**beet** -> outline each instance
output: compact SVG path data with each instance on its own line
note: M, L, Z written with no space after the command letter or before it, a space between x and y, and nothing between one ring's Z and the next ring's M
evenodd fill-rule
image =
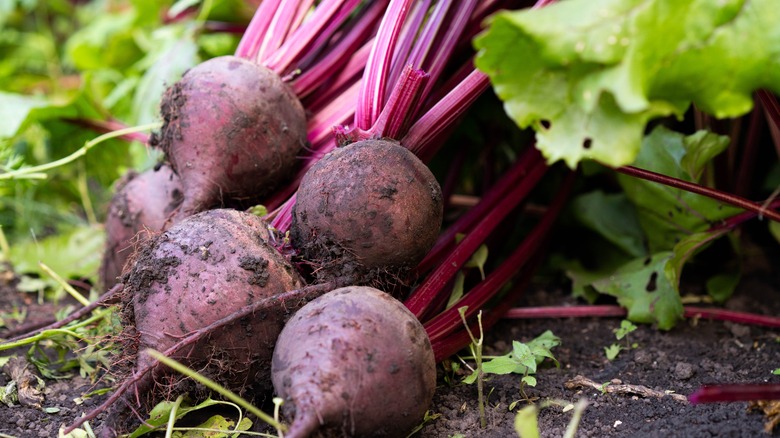
M167 90L162 98L161 111L164 123L160 133L153 136L149 144L161 146L173 168L181 178L186 198L175 216L176 221L199 211L224 205L229 201L257 197L269 193L294 169L297 154L306 143L306 120L303 108L297 97L275 72L245 59L231 56L223 56L206 61L186 72L182 79Z
M383 284L388 280L400 279L425 256L435 242L441 227L443 210L441 188L432 173L412 152L396 143L384 140L365 140L339 148L326 155L309 170L301 181L292 215L291 240L304 258L317 263L316 272L323 279L351 276L356 284Z
M436 379L435 361L432 348L423 326L403 304L386 293L369 287L352 286L334 290L314 300L299 310L287 323L279 336L272 361L272 378L275 390L285 401L285 413L295 418L285 438L306 437L320 428L334 429L344 436L367 436L404 437L421 422L434 394Z
M162 230L169 215L181 204L183 197L181 185L178 177L169 166L162 165L158 168L152 169L142 173L130 172L120 181L117 190L110 203L105 226L107 241L99 272L100 282L105 292L115 285L128 259L134 252L135 246L149 238L153 234Z
M128 304L126 310L137 334L138 349L151 348L161 351L168 349L182 337L228 315L257 300L300 287L302 283L298 275L282 255L268 243L267 225L254 215L233 210L218 209L200 213L184 220L145 245L124 281ZM260 375L268 375L267 369L276 334L267 339L259 327L263 316L259 314L255 320L246 320L241 330L227 331L213 334L206 344L175 357L195 366L215 365L218 369L218 381L239 392L250 382L261 381ZM138 366L142 366L145 356L141 356Z

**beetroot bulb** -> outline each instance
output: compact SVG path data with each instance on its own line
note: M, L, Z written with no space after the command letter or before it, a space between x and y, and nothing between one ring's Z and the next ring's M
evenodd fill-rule
M182 202L182 188L178 177L169 166L163 165L139 174L131 171L121 180L109 206L105 227L107 241L99 272L100 282L105 292L115 285L127 261L134 252L135 247L155 233L162 230L168 217Z
M198 213L185 219L140 245L133 265L122 278L124 287L121 308L123 331L121 338L124 355L119 361L128 372L134 373L154 364L151 358L143 352L149 348L165 352L187 336L256 302L302 287L302 281L288 261L270 244L267 224L252 214L229 209L216 209ZM251 388L270 389L270 363L273 347L285 320L293 313L292 309L274 309L273 315L260 312L223 328L170 355L236 392L245 393ZM133 410L143 413L163 399L191 389L191 384L174 375L165 367L157 366L131 389L125 403L117 403L108 426L122 432L128 428L129 416L126 405L140 403Z
M410 151L397 143L386 140L365 140L338 148L326 155L309 170L301 181L293 211L290 232L292 244L300 251L301 257L315 265L315 271L322 281L337 277L352 277L354 284L386 285L404 281L404 276L425 256L437 239L442 222L443 208L441 188L429 169Z
M351 286L334 290L314 300L299 310L287 323L278 338L272 361L272 380L277 394L285 400L285 414L294 418L285 438L304 438L319 430L336 431L340 436L381 437L404 437L422 420L434 394L436 381L435 359L431 345L423 326L403 304L388 294L373 288L362 286Z
M297 154L306 143L306 118L303 107L297 97L275 72L248 60L232 56L223 56L206 61L187 71L182 78L165 92L161 105L163 125L160 133L153 135L150 144L161 147L169 163L181 179L184 191L184 201L174 217L174 221L206 209L222 206L236 200L253 199L268 193L289 175L295 166Z

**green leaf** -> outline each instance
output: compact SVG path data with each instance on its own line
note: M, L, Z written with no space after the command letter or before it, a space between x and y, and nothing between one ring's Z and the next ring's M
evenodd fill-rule
M522 365L526 368L528 373L535 373L537 366L537 360L531 349L528 345L517 341L513 341L513 346L512 357L517 363Z
M517 412L514 421L514 425L515 431L520 438L539 438L540 434L539 432L537 416L538 414L538 409L533 405L529 405Z
M12 246L10 259L18 273L37 273L43 276L45 275L37 263L42 261L63 278L78 278L83 277L95 279L102 255L105 237L102 226L83 226L68 232L55 235L39 241L30 241Z
M739 282L741 277L739 272L727 272L725 273L717 274L708 279L706 283L706 289L709 295L718 303L722 303L732 296Z
M770 232L770 233L779 244L780 242L780 223L773 221L769 221L768 228Z
M648 254L644 241L645 238L637 216L635 207L624 194L606 194L601 191L595 191L579 196L573 201L572 209L577 220L589 228L595 231L633 257L640 257Z
M526 385L531 387L535 387L537 384L537 380L534 376L528 375L522 377L521 382Z
M677 289L678 280L673 270L667 267L673 256L673 252L667 251L655 254L651 257L639 258L627 263L611 275L593 283L594 287L600 292L616 297L620 305L628 309L628 320L644 323L656 323L660 329L669 330L682 317L683 307Z
M32 122L41 119L57 117L76 117L77 111L71 106L72 100L68 99L47 98L36 96L28 96L0 91L0 126L0 139L13 137Z
M69 61L79 70L92 70L112 68L126 69L140 58L141 53L135 42L133 34L135 15L134 11L125 11L121 13L107 13L97 16L69 38L66 45L66 51Z
M448 300L446 306L447 310L457 303L464 294L464 288L465 276L462 271L458 271L455 278L452 291Z
M486 374L491 374L502 375L516 373L521 373L525 371L525 367L519 365L517 361L511 355L505 355L490 360L482 364L482 371Z
M128 438L136 438L145 435L166 425L170 416L171 411L175 405L175 401L166 401L158 403L149 414L149 418L140 426L131 433ZM215 405L224 404L224 402L212 400L210 398L199 404L194 406L189 406L186 401L181 403L176 411L175 419L179 420L189 413Z
M488 254L488 249L486 245L482 243L475 252L470 258L463 266L467 268L478 268L480 272L482 278L484 281L485 277L484 266L487 260Z
M635 205L640 223L646 235L651 252L669 250L686 237L711 228L712 224L740 212L737 208L724 205L712 199L686 191L620 174L618 180L630 201ZM697 163L705 155L709 156L724 149L728 143L728 138L709 133L697 133L687 137L659 126L645 138L643 148L636 161L636 166L687 181L696 182L682 166L688 158L688 167L697 174L701 174L702 170Z
M521 127L533 127L537 132L537 146L551 163L562 158L571 168L584 158L599 160L613 167L632 163L639 150L646 123L653 118L672 114L682 116L692 101L699 108L720 118L742 115L752 108L752 90L764 87L780 92L780 10L773 0L726 0L719 2L707 0L570 0L541 8L499 13L494 16L487 31L475 39L477 67L489 75L498 96L504 101L507 113Z
M613 344L608 347L604 347L605 353L608 360L611 361L615 359L623 348L623 347L618 344Z
M772 374L776 375L780 375L780 368L779 368L772 370Z
M239 432L248 430L252 426L252 421L244 417L237 428L234 420L228 419L220 415L214 415L196 427L198 429L215 429L213 430L190 430L182 432L174 432L173 437L180 438L198 438L202 437L215 438L225 438L235 436L239 436Z
M631 321L627 320L622 320L621 323L620 328L614 330L617 341L622 339L637 329L637 326L632 323Z
M143 124L153 122L159 118L159 107L162 95L167 87L178 81L187 70L201 61L197 54L198 49L195 40L195 28L191 26L167 26L154 32L151 39L145 43L148 54L139 62L138 67L146 70L139 82L132 103L132 113L135 117L130 123Z

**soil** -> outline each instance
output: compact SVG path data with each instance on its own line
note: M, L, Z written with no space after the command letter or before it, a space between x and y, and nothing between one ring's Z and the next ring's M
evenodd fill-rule
M536 387L526 389L526 394L538 407L549 400L576 401L584 398L588 402L578 426L577 437L666 437L670 436L701 437L719 436L736 437L770 436L763 430L768 419L758 410L749 410L747 402L692 405L667 394L659 398L630 394L603 392L597 388L567 389L566 382L580 375L600 384L611 382L607 387L620 388L619 384L642 385L657 392L687 395L706 383L738 383L778 382L780 378L770 373L780 366L780 330L703 319L683 321L670 331L664 332L642 325L628 339L638 346L623 351L612 361L607 360L603 348L615 342L613 330L619 326L620 318L572 318L567 319L504 320L488 333L486 354L503 354L509 350L513 340L527 341L547 330L552 330L563 342L552 351L560 363L560 369L546 363L538 370ZM520 375L492 376L486 385L486 428L479 425L476 385L445 384L442 369L431 412L439 417L425 423L417 437L514 437L514 413L507 408L516 401L515 411L527 405L520 395ZM103 400L104 395L88 398L80 404L73 400L101 386L80 377L62 380L46 380L44 408L59 408L49 414L38 408L0 405L0 433L16 437L56 437L58 429ZM735 294L724 306L729 309L775 316L780 314L780 274L765 266L747 273ZM538 424L543 437L562 437L573 414L554 405L540 410ZM520 306L578 304L562 290L535 286L524 298ZM29 315L51 314L15 293L12 282L3 280L0 287L0 310L8 311L13 304L29 306ZM0 386L7 384L7 375L0 373ZM92 426L100 426L100 418Z

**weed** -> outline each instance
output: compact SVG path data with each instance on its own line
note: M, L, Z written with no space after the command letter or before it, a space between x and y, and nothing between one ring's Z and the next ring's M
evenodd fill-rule
M604 348L607 359L611 361L615 359L621 351L628 349L637 348L638 344L634 343L630 343L628 335L636 330L638 327L628 320L622 320L619 328L613 330L618 341L625 339L625 345L621 345L618 343L614 343L609 346Z
M560 345L560 339L549 330L527 343L522 343L518 341L513 341L513 350L505 355L490 357L489 361L481 364L481 373L486 374L522 374L520 390L523 400L530 400L525 391L526 386L535 387L537 382L534 376L537 370L537 366L546 358L552 359L556 366L560 365L551 352L552 348ZM464 379L464 383L472 383L478 377L473 374ZM515 407L516 402L511 405L511 409ZM480 356L480 360L488 358Z
M477 316L479 329L479 339L475 338L466 320L465 313L469 307L465 306L458 309L462 320L472 341L470 348L476 364L476 370L463 381L467 383L473 383L475 379L477 381L480 422L482 428L486 427L483 390L484 386L484 372L482 366L482 350L484 338L484 334L482 328L482 312L480 311Z

